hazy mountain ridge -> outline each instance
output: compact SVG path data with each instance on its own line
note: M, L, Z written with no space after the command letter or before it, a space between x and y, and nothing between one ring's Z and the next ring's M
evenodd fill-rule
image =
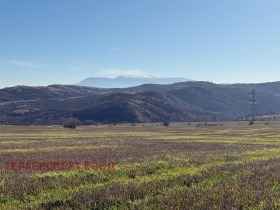
M280 112L280 99L279 95L280 91L280 82L259 84L239 84L221 85L208 82L195 82L191 81L165 85L149 84L128 88L103 89L90 87L61 85L53 85L45 87L32 87L20 86L9 88L0 89L0 123L9 124L62 124L67 118L74 117L82 121L89 120L106 123L121 122L151 122L174 121L211 121L232 120L243 117L251 111L248 102L251 90L254 89L258 90L260 103L257 109L259 113Z
M143 84L170 84L180 82L190 81L190 79L184 78L173 78L153 77L136 77L122 76L118 76L120 77L112 78L96 77L92 77L85 79L82 81L76 84L76 85L93 87L104 88L124 88L142 85Z
M99 94L107 91L101 89L90 87L82 87L84 86L79 87L72 85L49 85L51 86L43 87L45 86L39 87L21 86L17 86L8 88L0 89L0 102L14 101L21 100L26 100L47 99L52 99L56 98L60 99L65 98L83 96L97 94Z

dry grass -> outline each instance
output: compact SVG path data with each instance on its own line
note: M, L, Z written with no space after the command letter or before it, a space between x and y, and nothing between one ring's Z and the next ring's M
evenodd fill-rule
M39 171L35 172L23 171L9 171L2 169L0 173L0 209L280 209L280 136L277 124L264 125L263 123L257 123L253 126L243 123L237 122L214 126L201 126L171 123L169 127L158 124L146 124L107 126L88 126L79 127L75 130L69 130L59 127L40 127L0 126L0 167L4 167L6 161L27 162L66 161L115 162L115 171L87 171L83 170L65 171Z

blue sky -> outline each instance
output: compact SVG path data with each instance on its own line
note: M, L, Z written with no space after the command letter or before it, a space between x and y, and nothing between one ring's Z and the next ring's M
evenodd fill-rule
M164 77L184 77L202 81L209 81L217 83L255 82L280 81L280 0L274 0L46 0L0 0L0 87L19 85L28 85L71 84L76 83L85 78L98 76L113 77L124 75L134 75L139 76L156 75Z

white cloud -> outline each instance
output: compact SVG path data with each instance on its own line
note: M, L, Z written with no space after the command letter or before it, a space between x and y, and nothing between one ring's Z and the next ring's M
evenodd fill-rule
M88 70L87 69L80 67L67 67L66 70L75 71L79 71L80 72Z
M151 74L147 72L140 70L130 70L116 69L113 69L109 70L105 70L98 73L98 76L106 77L110 78L114 78L119 76L136 77L160 77L157 75Z
M48 65L42 64L40 64L32 62L28 62L20 60L4 60L6 61L2 61L2 63L10 65L20 66L23 67L38 68L46 67Z
M78 61L80 62L75 62L76 65L86 65L91 64L89 62L85 61Z

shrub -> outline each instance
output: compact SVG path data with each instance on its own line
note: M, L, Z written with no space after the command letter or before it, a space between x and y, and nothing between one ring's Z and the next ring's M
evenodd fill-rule
M164 121L163 126L169 126L169 122L165 122Z
M249 123L250 126L254 124L254 120L250 120Z
M68 128L75 129L76 127L77 126L81 124L79 120L72 118L70 119L69 119L65 122L64 122L63 126L64 128Z

